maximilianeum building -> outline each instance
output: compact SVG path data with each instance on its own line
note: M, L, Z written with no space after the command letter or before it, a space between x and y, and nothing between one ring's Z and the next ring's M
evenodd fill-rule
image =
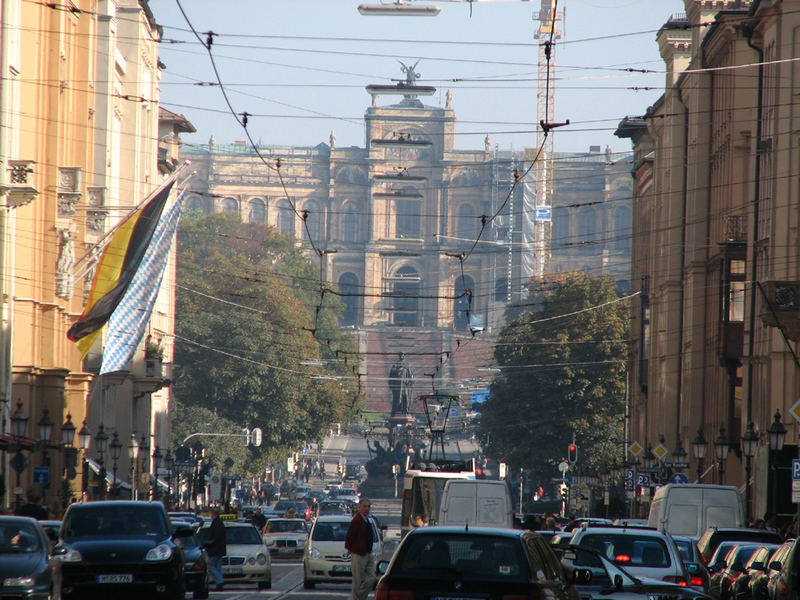
M337 286L346 307L342 324L355 329L364 358L362 374L368 409L388 409L392 401L386 381L399 352L406 353L415 374L414 396L440 389L458 392L465 401L471 391L487 388L492 374L481 367L491 364L492 340L503 325L506 306L525 297L533 273L531 253L546 248L540 263L549 259L550 210L537 210L526 185L514 184L515 176L525 172L525 152L498 152L487 135L483 149L459 150L454 147L456 119L449 91L444 108L424 105L418 96L433 95L435 88L416 85L413 67L404 85L366 86L373 99L365 114L366 147L337 147L333 132L329 142L313 147L258 147L260 158L249 144L217 145L212 137L208 145L183 147L182 157L191 160L198 173L191 179L187 206L204 212L227 211L235 213L244 221L270 225L304 245L322 251L326 281ZM390 94L401 101L379 107L377 98ZM264 164L275 165L280 161L280 173ZM296 213L307 214L305 225Z

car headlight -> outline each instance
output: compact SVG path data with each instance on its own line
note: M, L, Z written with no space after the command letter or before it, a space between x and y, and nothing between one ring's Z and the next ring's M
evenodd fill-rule
M321 555L320 551L316 548L315 547L311 547L309 551L309 554L310 558L314 559L318 559L322 556Z
M31 577L11 577L3 580L3 587L26 587L34 585L34 579Z
M276 542L276 540L274 539L270 539L266 540L266 545L269 546L274 546Z
M55 554L55 557L63 562L73 563L82 561L82 557L79 551L75 549L64 547L64 554Z
M251 566L255 565L256 564L256 560L254 556L253 558L252 556L247 559L247 564Z
M145 560L150 561L164 561L168 560L172 557L173 551L172 547L167 544L162 543L149 550L145 556Z
M267 558L265 554L259 553L256 558L257 563L262 566L266 564L267 562Z

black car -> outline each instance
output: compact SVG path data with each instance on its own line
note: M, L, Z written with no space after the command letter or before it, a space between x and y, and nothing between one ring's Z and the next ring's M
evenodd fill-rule
M697 547L703 557L704 561L710 566L710 560L719 545L724 542L730 542L747 543L760 545L767 544L775 544L780 545L783 541L782 537L776 532L767 530L743 528L710 528L703 533L697 543Z
M788 556L792 546L793 540L789 540L776 550L770 557L766 568L763 572L752 577L750 583L751 600L766 600L772 597L770 590L774 590L779 579L782 567Z
M733 584L738 576L744 569L747 562L760 546L756 544L741 543L736 545L730 549L725 557L725 565L714 573L711 578L710 593L721 600L731 600L731 593Z
M378 569L383 575L378 583L375 600L388 600L392 598L480 598L490 600L513 597L536 598L548 598L552 600L578 600L577 590L569 584L559 561L544 539L538 533L523 530L450 527L420 527L408 533L397 548L390 563L384 561L378 562Z
M618 564L612 561L604 554L593 548L570 545L562 548L562 562L570 580L574 581L581 600L598 600L611 598L618 600L711 600L708 595L696 589L665 581L635 577Z
M767 570L771 555L781 546L770 545L759 547L750 557L731 585L729 595L730 600L751 600L751 585L752 581Z
M101 501L71 504L64 516L59 534L59 543L53 552L62 561L63 577L62 594L64 598L85 598L92 594L99 594L108 599L120 593L135 593L142 597L154 593L158 597L173 600L184 600L184 574L185 554L183 548L174 540L178 537L187 537L193 534L191 527L179 525L173 531L162 503L154 502L120 501Z
M708 592L710 585L710 574L692 538L685 536L672 535L672 537L680 553L690 579L689 585L699 591Z
M62 571L60 562L50 555L50 543L45 534L33 518L4 516L0 519L0 598L42 600L57 597L61 586Z
M186 591L193 591L193 598L198 599L203 599L208 598L209 594L208 581L208 562L207 555L197 535L198 534L179 538L179 543L183 547L185 556L184 580ZM172 524L175 529L181 526L188 526L194 528L194 524L187 522L173 519Z

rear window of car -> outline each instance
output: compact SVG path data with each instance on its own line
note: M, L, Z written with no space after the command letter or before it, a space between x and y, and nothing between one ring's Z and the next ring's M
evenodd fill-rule
M5 522L0 523L0 554L29 553L38 552L40 549L40 540L39 536L35 530L35 525L23 522Z
M270 520L267 525L267 529L269 533L282 532L306 532L307 528L305 522L301 521L282 520Z
M120 536L143 537L158 539L169 537L168 525L163 513L151 506L133 506L129 505L113 506L93 506L88 502L87 507L68 511L63 526L63 538L68 539L86 537L116 537Z
M622 566L635 567L649 567L654 568L671 566L671 562L667 546L663 539L653 536L638 536L634 534L587 534L580 539L580 545L591 547Z
M691 548L692 544L691 540L675 539L675 542L680 554L681 559L685 562L694 562L692 549Z
M345 541L346 534L349 527L349 521L318 521L313 529L312 536L312 540L321 542L328 541Z
M392 574L413 576L450 575L466 580L475 579L520 580L529 578L527 559L518 540L499 537L458 534L454 535L444 534L429 535L425 534L408 537L394 563Z

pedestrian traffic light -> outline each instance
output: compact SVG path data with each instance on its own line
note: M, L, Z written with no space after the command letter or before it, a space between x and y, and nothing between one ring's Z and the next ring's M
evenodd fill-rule
M573 465L576 464L578 456L578 449L577 445L573 443L568 446L568 462Z
M560 487L560 493L562 500L567 500L568 498L568 491L569 489L567 484L562 482L559 487Z

